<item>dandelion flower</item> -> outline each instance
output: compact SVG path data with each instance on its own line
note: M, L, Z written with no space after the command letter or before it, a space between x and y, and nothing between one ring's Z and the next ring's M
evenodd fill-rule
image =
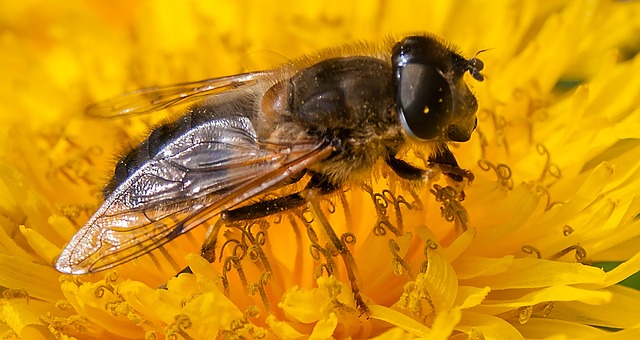
M303 4L191 2L180 7L168 1L98 3L74 1L54 5L36 0L1 5L0 55L2 107L0 137L0 334L5 338L119 339L304 338L499 338L632 338L640 336L640 291L617 284L640 270L640 111L639 2L583 1L554 2L389 4L364 2ZM225 227L218 236L219 260L212 265L196 254L204 235L203 227L159 250L107 272L82 276L60 275L52 266L64 245L100 204L97 194L123 141L138 141L159 118L151 117L97 121L81 116L85 105L125 90L221 76L269 66L270 62L355 40L381 41L389 33L428 31L454 42L467 57L485 48L486 82L472 85L479 101L478 128L471 141L453 149L461 166L472 171L476 179L464 189L465 199L443 179L415 188L406 186L382 166L369 184L311 204L305 213L288 213L244 225ZM327 241L323 225L328 225L353 257L343 256ZM369 310L364 316L354 300L351 273ZM607 272L591 264L608 261L621 263ZM420 150L406 156L421 164ZM187 265L193 274L172 275Z

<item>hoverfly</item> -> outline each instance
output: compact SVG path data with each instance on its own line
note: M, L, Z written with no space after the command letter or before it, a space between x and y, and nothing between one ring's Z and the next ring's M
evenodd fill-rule
M117 163L113 177L104 189L104 203L70 241L57 260L56 269L62 273L82 274L108 269L147 253L213 218L222 218L229 222L256 219L303 206L307 203L303 191L246 204L248 200L308 177L305 189L327 195L349 184L357 184L381 160L402 179L409 181L426 181L433 172L429 169L421 169L399 158L398 153L409 145L424 147L429 154L428 161L454 180L462 181L469 173L459 167L447 143L468 141L477 124L477 101L462 78L467 72L478 81L483 81L483 63L477 57L466 59L436 37L428 35L416 35L389 42L379 49L363 44L340 49L332 49L284 65L276 69L162 87L149 88L126 94L88 108L90 115L105 117L153 112L187 102L192 106L177 121L156 127L147 138Z

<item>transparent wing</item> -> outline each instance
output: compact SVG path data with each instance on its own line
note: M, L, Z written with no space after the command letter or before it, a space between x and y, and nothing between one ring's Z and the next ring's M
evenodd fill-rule
M147 162L113 192L85 226L80 229L60 255L56 267L61 272L79 274L105 270L144 254L166 243L217 215L221 212L265 191L315 162L328 156L333 149L324 142L310 139L293 141L289 144L263 143L257 140L255 132L250 121L245 116L213 120L192 130L166 147L155 157Z
M253 85L273 75L271 71L262 71L231 76L165 86L146 88L122 94L111 99L88 106L85 112L87 116L98 118L111 118L119 116L125 116L150 113L162 110L177 105L201 100L208 96Z

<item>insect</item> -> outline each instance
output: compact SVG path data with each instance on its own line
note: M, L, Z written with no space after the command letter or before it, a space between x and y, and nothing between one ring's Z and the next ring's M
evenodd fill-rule
M325 51L284 65L276 69L169 86L144 89L117 97L89 108L88 113L93 116L110 117L148 113L187 103L192 105L179 120L155 128L146 139L118 162L112 178L104 190L104 203L70 241L57 260L56 269L64 273L81 274L100 271L119 265L151 251L211 219L218 218L231 222L255 219L307 205L306 192L328 195L347 185L361 182L377 162L383 162L402 179L409 181L426 181L433 173L432 169L417 168L397 155L408 147L420 147L429 152L429 162L454 180L461 181L469 173L460 168L447 144L468 141L477 124L477 101L462 78L467 72L478 81L482 81L483 62L477 58L466 59L436 37L428 35L416 35L389 42L380 47L363 44ZM308 182L302 191L249 203L253 198L298 181L308 177Z

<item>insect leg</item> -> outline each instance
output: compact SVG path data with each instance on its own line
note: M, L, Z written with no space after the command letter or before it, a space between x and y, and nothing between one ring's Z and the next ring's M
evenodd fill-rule
M254 203L249 205L229 210L222 212L220 217L209 231L201 248L201 256L212 263L216 261L216 249L219 232L224 225L235 222L257 219L265 217L302 206L306 203L303 197L298 193L294 193L286 196ZM189 267L178 273L190 273Z
M205 240L201 248L201 256L210 262L214 262L216 257L215 252L219 232L225 224L239 221L255 219L264 217L301 206L306 203L299 193L295 193L286 196L270 200L259 202L239 208L229 210L222 212L220 217L213 226L211 226L207 232ZM296 183L302 179L307 171L301 171L301 172L278 184L276 188ZM177 276L183 273L192 273L190 267L186 267L176 274Z
M277 198L263 201L237 208L228 210L221 214L221 219L228 223L261 218L303 206L307 202L300 192L291 194ZM328 194L336 190L338 187L329 182L322 176L314 172L311 178L305 189L319 189L322 196Z
M406 180L412 181L423 180L428 180L437 174L431 169L422 169L414 166L410 164L403 160L395 158L395 155L389 154L386 160L386 162L393 171L400 177Z
M210 262L214 262L216 258L215 250L217 243L219 231L224 225L235 222L257 219L265 217L303 206L306 202L300 192L295 193L273 199L258 202L245 206L229 210L222 212L219 220L211 227L201 248L201 256ZM338 187L331 184L325 178L314 173L311 178L305 189L314 188L318 188L323 195L335 191ZM285 182L278 186L283 186L297 182L304 176L305 172L301 174L293 177ZM192 273L188 267L177 273Z
M322 194L322 189L312 187L303 191L302 195L307 201L314 215L322 226L328 240L335 248L342 258L350 283L355 302L356 308L363 314L369 315L369 310L360 293L356 275L357 266L354 258L344 240L344 235L339 237L327 219L319 204L319 199Z
M470 171L460 168L453 154L446 145L442 144L437 151L428 158L431 167L435 167L451 179L457 182L462 182L465 177L470 183L474 177ZM402 178L410 181L421 180L429 180L438 174L432 169L422 169L414 166L401 159L397 159L393 153L390 152L385 161L397 175Z
M470 183L474 178L473 173L467 170L460 168L456 159L454 155L450 150L446 144L441 144L436 152L429 157L428 160L431 164L437 165L443 173L453 180L458 182L462 182L466 178Z

